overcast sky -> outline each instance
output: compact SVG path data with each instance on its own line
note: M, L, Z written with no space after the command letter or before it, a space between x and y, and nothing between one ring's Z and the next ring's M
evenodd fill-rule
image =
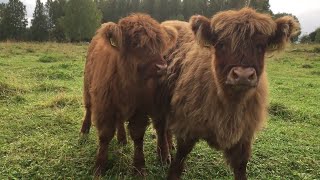
M290 13L298 17L299 20L301 24L302 30L302 34L305 33L309 33L313 31L318 27L320 26L320 0L269 0L271 8L271 9L274 13L283 12ZM20 0L26 5L27 9L27 16L29 20L32 18L33 10L34 12L35 4L36 0ZM8 2L8 0L0 0L0 2ZM46 2L46 0L41 0L42 2Z

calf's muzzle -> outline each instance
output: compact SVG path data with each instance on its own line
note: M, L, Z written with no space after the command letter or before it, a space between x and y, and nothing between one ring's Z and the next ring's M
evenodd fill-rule
M250 87L254 87L257 85L258 79L257 74L255 69L251 67L243 67L237 66L239 67L233 67L228 74L226 82L226 84L236 86Z

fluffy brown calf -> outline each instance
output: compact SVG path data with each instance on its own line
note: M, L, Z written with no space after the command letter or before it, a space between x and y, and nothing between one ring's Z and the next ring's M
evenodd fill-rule
M99 139L99 147L95 167L95 175L99 175L105 171L107 166L107 157L109 144L115 133L116 126L118 126L118 140L125 143L125 131L123 125L123 121L129 119L129 129L130 135L134 142L134 160L133 164L136 172L142 173L145 165L143 150L143 139L145 130L148 123L148 117L144 114L151 114L153 101L154 93L158 76L166 67L166 62L162 56L168 48L175 43L177 32L174 28L167 27L158 23L149 16L141 14L134 14L119 20L118 24L110 22L102 25L93 38L88 51L87 60L85 65L84 86L84 98L86 113L81 131L84 135L88 133L91 125L91 120L97 127ZM166 137L164 132L158 134L159 143L163 142ZM156 129L163 129L156 125ZM167 154L161 155L168 156L168 152L164 150Z
M283 48L291 36L295 34L299 26L293 18L287 16L274 20L268 15L258 13L251 9L246 8L238 11L226 11L217 14L210 20L202 16L193 16L190 20L189 24L177 21L164 22L163 24L174 27L178 30L179 36L174 51L167 54L168 66L167 89L171 91L171 107L167 121L177 140L177 152L169 170L168 179L179 179L183 170L184 161L195 145L200 139L204 140L212 147L223 152L234 173L234 179L246 179L246 168L251 152L251 147L254 136L266 119L267 109L267 79L265 71L265 54L270 48L274 50Z

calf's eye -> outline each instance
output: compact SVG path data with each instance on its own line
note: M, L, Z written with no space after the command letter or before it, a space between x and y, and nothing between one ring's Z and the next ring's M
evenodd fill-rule
M260 44L256 45L256 48L259 53L262 53L264 49L264 45Z
M222 43L217 43L215 46L216 49L220 50L224 48L224 44Z

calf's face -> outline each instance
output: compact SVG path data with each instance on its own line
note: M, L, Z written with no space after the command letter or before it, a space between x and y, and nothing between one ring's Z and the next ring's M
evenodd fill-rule
M136 72L144 79L161 75L166 72L167 64L163 57L163 55L170 47L174 45L177 38L177 31L174 29L160 24L149 16L142 14L134 14L120 20L118 24L112 24L113 26L108 28L111 30L106 32L106 38L111 46L119 53L121 58L122 64L126 64L126 66L131 67L135 73Z
M220 86L235 91L246 91L257 86L264 69L265 53L273 48L278 50L284 47L291 37L295 34L299 27L295 20L291 17L287 16L274 20L268 15L258 13L253 10L248 8L237 11L225 11L216 15L210 20L202 16L195 16L191 17L190 22L192 29L194 32L197 40L203 48L213 48L213 54L214 58L213 65L214 71Z

